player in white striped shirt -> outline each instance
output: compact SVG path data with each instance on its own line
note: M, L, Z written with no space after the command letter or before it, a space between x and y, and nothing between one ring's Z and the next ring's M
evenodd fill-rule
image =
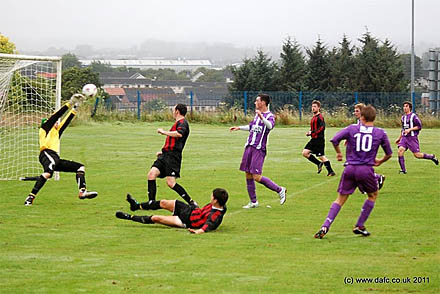
M401 118L402 130L399 137L396 141L396 144L398 144L398 159L400 167L400 172L398 173L406 174L407 172L405 165L404 156L405 151L409 149L413 153L416 158L421 159L427 159L433 161L437 165L440 163L434 154L429 154L420 152L418 137L419 132L422 128L422 124L419 118L412 110L412 105L409 101L405 101L403 104L404 115Z
M245 145L245 149L240 167L240 170L245 172L247 185L247 188L250 201L247 205L242 207L246 209L259 207L259 205L256 194L255 181L263 185L269 189L278 193L281 206L286 200L286 188L280 186L275 183L266 177L262 176L262 170L266 154L266 150L268 135L275 125L275 118L274 114L270 112L268 108L270 101L270 96L265 94L259 94L255 99L256 114L253 120L248 125L242 126L234 126L230 128L230 131L236 131L238 130L249 131L249 135Z

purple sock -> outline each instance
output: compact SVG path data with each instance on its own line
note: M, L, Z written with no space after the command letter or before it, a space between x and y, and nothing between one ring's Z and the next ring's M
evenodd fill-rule
M400 167L402 171L406 171L404 157L402 156L398 156L398 159Z
M327 217L325 221L322 226L323 227L331 228L330 227L331 225L338 214L341 208L342 207L338 204L334 202L333 202L331 206Z
M246 179L247 184L247 188L250 200L254 203L257 201L256 191L255 182L253 179Z
M262 184L269 189L278 193L279 192L281 191L281 187L279 186L268 178L266 177L262 177L260 181L261 185Z
M370 214L374 207L375 203L376 202L371 201L368 199L366 199L362 208L361 213L356 224L356 227L363 227L365 222L368 218Z
M433 154L428 154L424 153L423 155L423 159L427 159L431 160L435 157L434 156Z

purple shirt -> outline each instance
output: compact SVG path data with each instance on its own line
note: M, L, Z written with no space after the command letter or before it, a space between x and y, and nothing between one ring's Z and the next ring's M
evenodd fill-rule
M421 120L418 117L415 113L412 112L408 114L404 114L401 118L402 132L402 136L411 137L418 136L420 129L421 130L422 126ZM415 131L411 131L408 135L404 135L403 131L410 128L416 127L416 125L419 129L419 130Z
M391 155L392 151L389 140L386 133L383 129L371 126L365 126L361 124L353 124L340 131L330 140L334 145L338 145L341 140L347 140L346 154L347 164L356 165L374 165L379 146L382 146L382 148L387 155Z
M246 142L245 146L252 146L257 149L266 150L266 147L269 133L271 130L270 128L269 130L257 114L256 114L253 120L249 124L249 136ZM263 117L268 120L272 124L272 130L275 125L275 117L269 110L268 112L262 113Z

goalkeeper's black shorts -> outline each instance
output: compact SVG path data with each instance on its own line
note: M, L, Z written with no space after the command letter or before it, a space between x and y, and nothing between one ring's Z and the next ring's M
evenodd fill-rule
M181 159L181 154L176 152L165 152L161 154L153 164L152 167L156 167L160 172L159 178L163 178L169 176L173 177L178 178L180 177Z
M51 174L55 171L68 172L76 172L83 164L68 160L60 159L59 155L54 151L50 149L45 149L39 153L39 160L44 169L43 171Z

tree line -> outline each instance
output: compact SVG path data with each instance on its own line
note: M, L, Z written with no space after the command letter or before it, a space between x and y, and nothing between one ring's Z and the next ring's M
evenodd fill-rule
M403 92L408 91L409 84L408 77L405 73L405 66L409 55L400 55L393 44L388 40L382 41L375 37L368 31L358 39L360 46L352 45L345 35L337 47L328 48L319 37L312 48L305 48L305 52L297 41L288 37L283 43L279 61L274 61L262 50L258 50L256 55L252 58L245 58L240 66L235 66L231 69L235 79L229 90L234 91L289 91L296 92L300 91L341 92Z

